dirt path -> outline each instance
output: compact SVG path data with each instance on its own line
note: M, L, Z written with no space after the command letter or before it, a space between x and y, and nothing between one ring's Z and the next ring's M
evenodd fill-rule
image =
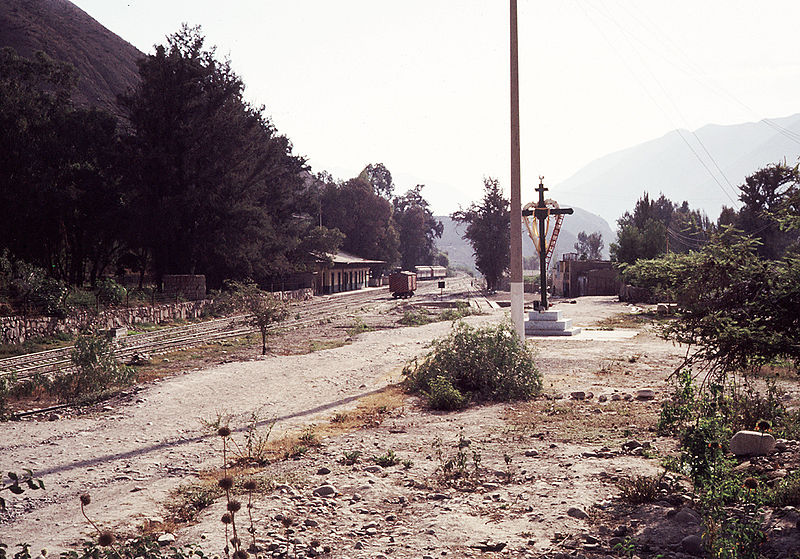
M512 541L519 553L545 550L556 532L575 530L581 520L565 515L569 506L586 507L608 497L603 477L611 472L652 470L654 466L639 457L581 458L605 445L618 447L623 435L643 426L634 419L596 427L596 439L587 440L585 431L574 442L551 439L547 421L534 419L537 403L517 406L491 406L453 415L433 415L410 406L381 426L328 441L315 456L272 467L273 480L286 467L301 475L298 482L262 499L261 532L278 546L282 534L273 521L279 511L294 507L294 514L309 521L302 532L325 534L333 556L372 556L387 549L399 557L455 551L481 539ZM201 424L223 413L244 416L260 408L262 416L278 418L273 436L354 406L358 400L396 380L404 363L425 351L426 342L449 331L450 323L436 323L424 326L362 333L350 345L299 356L282 356L227 364L158 381L95 413L51 422L31 420L0 425L0 468L6 471L30 467L46 482L47 490L10 499L10 514L0 525L0 540L10 545L25 541L52 551L75 543L91 533L80 514L77 496L90 491L93 514L106 526L124 530L151 516L163 516L167 494L196 474L219 464L219 441ZM663 379L677 363L679 350L647 333L613 336L599 329L578 339L538 339L534 341L547 392L556 396L578 390L600 394L628 393L641 388L653 388L661 394ZM437 439L449 453L460 430L483 451L482 464L494 471L477 492L442 491L433 481L438 463L434 449ZM628 309L608 298L584 298L576 305L557 306L582 327ZM365 457L392 448L414 463L414 467L366 471L366 465L339 466L343 451L359 449ZM185 542L203 535L214 553L222 546L218 503L201 516L201 523L178 534ZM600 414L626 418L634 405L650 417L657 402L611 402ZM323 481L316 473L321 464L334 472L323 478L336 486L341 498L332 501L310 496L310 490ZM508 413L529 413L530 429L509 435ZM504 311L467 319L471 324L501 321ZM593 416L593 403L578 403L572 412ZM363 528L377 514L381 528ZM394 527L382 535L386 523Z

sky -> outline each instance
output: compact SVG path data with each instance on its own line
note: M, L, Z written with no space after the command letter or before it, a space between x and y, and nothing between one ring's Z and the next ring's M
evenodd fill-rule
M74 4L146 54L185 24L201 26L207 42L244 79L246 100L263 106L278 130L290 138L296 154L305 156L314 172L327 171L341 180L356 176L367 164L382 162L392 173L398 195L419 183L436 216L448 214L481 199L484 177L498 177L508 196L510 171L509 2L493 0L226 0L71 0ZM800 4L797 0L549 0L518 0L519 30L522 202L533 201L540 174L558 201L558 184L598 157L662 136L675 128L696 129L708 124L734 124L800 113L800 44L797 38Z

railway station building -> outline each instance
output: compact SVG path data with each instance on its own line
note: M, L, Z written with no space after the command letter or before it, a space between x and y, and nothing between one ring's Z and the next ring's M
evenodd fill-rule
M318 260L317 267L315 274L314 290L317 295L357 290L368 286L370 279L373 275L375 270L385 266L385 261L363 259L344 252L339 252L334 255L329 255L330 263L325 259Z

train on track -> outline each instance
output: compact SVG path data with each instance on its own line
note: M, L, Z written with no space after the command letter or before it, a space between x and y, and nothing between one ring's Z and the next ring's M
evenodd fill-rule
M389 275L389 288L390 292L394 298L407 298L413 296L414 292L417 288L417 281L442 279L446 277L446 268L442 266L416 266L414 272L397 270Z

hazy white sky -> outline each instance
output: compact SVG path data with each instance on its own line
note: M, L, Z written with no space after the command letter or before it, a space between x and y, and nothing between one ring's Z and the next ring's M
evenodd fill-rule
M369 162L383 162L393 174L400 193L420 182L436 214L446 214L481 197L483 176L497 176L509 193L509 2L502 0L227 0L71 0L98 21L146 53L185 23L202 26L208 45L216 45L218 54L229 57L246 84L246 98L265 107L278 129L292 139L296 153L306 156L314 171L327 170L340 179L353 177ZM800 45L797 34L800 6L798 0L671 0L519 0L519 10L523 203L533 198L538 175L544 175L553 198L559 199L557 183L600 156L660 136L675 128L697 129L707 123L730 124L800 113Z

